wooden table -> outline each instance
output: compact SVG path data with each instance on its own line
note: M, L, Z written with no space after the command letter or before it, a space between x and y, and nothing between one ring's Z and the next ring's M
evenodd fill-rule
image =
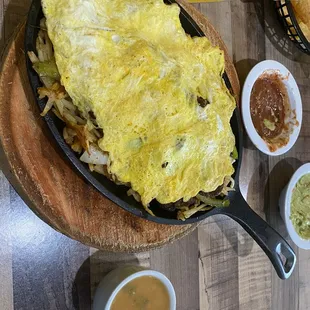
M298 257L298 263L293 274L289 280L283 281L278 278L265 254L238 224L223 216L215 217L207 220L191 235L164 248L141 254L116 254L97 251L70 239L55 231L34 215L1 174L0 179L0 310L19 309L79 309L84 310L91 309L91 302L96 286L105 274L116 266L128 264L138 264L158 270L166 274L175 286L178 303L178 310L258 309L301 310L310 309L310 252L294 248ZM242 192L251 206L274 227L289 239L279 215L277 202L280 192L292 174L301 164L310 160L310 57L302 54L287 40L277 22L270 0L233 0L217 3L196 5L211 21L221 34L235 63L242 83L250 68L259 61L266 59L275 59L287 66L297 80L303 99L304 118L300 137L295 146L287 155L274 158L268 157L257 151L246 137L245 149L241 175ZM0 48L4 47L14 29L24 18L30 3L30 0L0 0L1 37Z

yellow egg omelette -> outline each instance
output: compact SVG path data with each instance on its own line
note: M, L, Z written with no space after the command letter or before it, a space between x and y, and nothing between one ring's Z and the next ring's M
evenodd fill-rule
M184 32L179 19L180 9L177 4L167 5L161 0L42 0L43 9L47 20L48 33L54 47L56 63L61 77L61 82L77 107L82 111L92 112L104 134L98 146L109 154L108 171L120 182L130 184L131 188L140 195L142 204L146 206L154 199L163 204L175 202L181 199L187 201L201 191L210 193L223 183L224 178L233 174L231 155L234 148L235 139L230 125L230 121L236 102L229 92L222 78L224 70L224 54L218 47L213 47L206 37L191 37ZM204 99L205 105L199 105L198 101Z

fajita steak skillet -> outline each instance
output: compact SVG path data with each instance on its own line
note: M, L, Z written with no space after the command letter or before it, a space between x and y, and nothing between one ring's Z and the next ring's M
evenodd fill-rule
M235 191L229 193L230 206L223 208L215 208L209 211L201 212L184 221L176 220L176 211L169 211L159 207L156 203L152 204L151 208L155 215L153 216L146 212L141 205L134 198L127 195L127 188L117 185L106 178L96 173L91 172L85 164L80 161L78 155L72 151L63 139L62 132L64 125L52 112L48 113L45 118L47 124L58 144L63 151L66 157L83 176L90 183L100 192L122 208L142 218L162 224L173 225L185 225L201 221L210 216L221 214L229 216L241 225L263 249L271 261L278 275L282 279L287 279L291 274L294 268L296 261L296 256L294 252L287 242L270 226L258 215L250 208L240 192L239 183L239 177L243 148L241 119L240 118L238 108L235 111L231 120L231 126L236 138L236 146L240 157L234 165L235 169L235 173L233 176L235 180ZM36 51L35 43L39 28L39 24L40 20L43 16L40 0L34 0L31 6L26 27L25 44L25 51ZM185 11L184 7L191 8L182 0L178 1L181 8L180 20L185 31L192 36L202 36L206 35L197 24L204 22L199 20L199 16L196 18L197 22ZM31 62L27 58L27 69L31 85L41 112L43 110L47 100L38 98L36 89L42 85L38 76L32 68ZM233 91L236 81L230 81L227 74L223 73L223 78L228 88ZM172 0L165 0L168 5L177 1Z

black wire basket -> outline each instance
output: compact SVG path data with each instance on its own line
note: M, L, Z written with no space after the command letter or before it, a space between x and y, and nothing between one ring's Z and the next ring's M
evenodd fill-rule
M278 15L278 17L291 41L302 51L310 56L310 43L305 36L300 28L294 13L294 11L290 0L278 0L274 1L276 10Z

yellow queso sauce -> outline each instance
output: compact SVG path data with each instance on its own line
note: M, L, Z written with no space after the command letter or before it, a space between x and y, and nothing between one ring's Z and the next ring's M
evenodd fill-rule
M131 281L122 288L116 296L111 306L111 310L166 310L170 310L170 298L167 290L165 286L161 281L154 277L150 276L142 276Z

